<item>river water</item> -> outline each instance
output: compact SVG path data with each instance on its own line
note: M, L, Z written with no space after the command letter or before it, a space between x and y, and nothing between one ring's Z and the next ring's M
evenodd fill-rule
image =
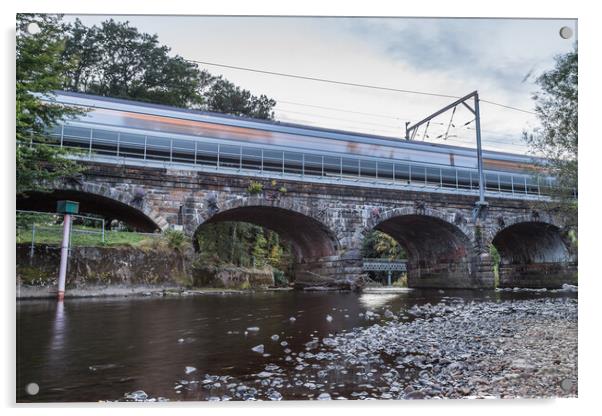
M275 382L283 399L308 399L319 395L301 393L292 376L297 359L309 350L306 343L359 327L371 325L386 317L385 310L398 313L414 306L460 298L465 301L498 301L512 299L577 296L573 294L542 292L522 292L413 290L404 293L270 292L235 294L213 294L171 297L81 299L67 299L62 306L54 301L19 301L17 305L17 402L57 402L119 400L128 392L143 391L151 397L172 400L206 400L210 397L223 397L227 384L242 383L252 385L260 382L257 375L271 365L282 379ZM348 394L361 383L354 369L332 372L322 383L330 384L330 391L334 396ZM216 388L203 388L203 379L222 377ZM32 396L24 387L35 382L39 387L39 392ZM377 312L381 316L373 320L366 320L365 311ZM263 354L252 349L262 343L264 347ZM364 374L373 370L362 368ZM258 394L257 399L268 399Z

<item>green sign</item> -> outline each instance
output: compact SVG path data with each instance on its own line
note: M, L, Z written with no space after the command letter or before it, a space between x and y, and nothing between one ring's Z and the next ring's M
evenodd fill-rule
M57 212L63 214L77 214L79 211L79 203L74 201L63 200L57 202Z

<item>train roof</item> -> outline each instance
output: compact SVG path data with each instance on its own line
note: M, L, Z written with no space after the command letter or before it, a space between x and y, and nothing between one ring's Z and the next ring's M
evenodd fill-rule
M191 109L120 98L115 98L84 93L58 90L51 91L58 99L46 96L46 99L63 103L59 97L62 96L98 102L98 104L92 103L85 103L69 102L64 104L79 105L94 108L103 108L144 113L174 117L191 120L196 120L195 116L209 117L214 120L204 120L220 124L236 125L240 122L255 124L254 128L271 131L282 127L307 131L303 134L317 137L322 137L327 140L333 138L324 135L339 135L356 138L358 140L374 140L390 142L389 145L419 149L429 148L429 150L439 152L453 150L460 153L467 152L472 153L473 148L435 143L408 141L395 137L361 133L344 130L325 128L273 120L268 120L201 110ZM508 152L485 150L485 154L492 154L530 161L541 158ZM127 110L115 107L115 105L135 107ZM168 111L174 115L159 114L159 111Z

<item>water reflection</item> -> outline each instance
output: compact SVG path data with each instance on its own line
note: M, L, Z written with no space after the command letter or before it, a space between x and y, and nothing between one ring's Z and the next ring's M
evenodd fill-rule
M395 299L400 298L401 294L384 294L368 293L360 294L359 301L361 305L368 309L373 309L382 307L387 304L392 302Z
M56 310L53 324L52 329L52 337L51 342L50 353L59 351L63 350L64 342L66 322L65 307L64 302L57 302ZM52 356L48 357L52 360Z

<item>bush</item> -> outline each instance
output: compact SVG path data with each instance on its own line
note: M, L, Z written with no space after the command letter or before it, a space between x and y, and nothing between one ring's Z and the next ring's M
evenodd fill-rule
M188 243L186 236L182 231L173 230L169 229L163 233L163 238L167 244L168 247L172 249L180 252L184 251L187 247Z
M393 288L394 287L398 287L405 288L408 286L407 283L407 273L404 273L396 280L392 283Z
M278 269L274 268L273 270L274 282L276 286L288 286L288 280L284 272Z
M251 181L247 189L248 193L252 195L257 194L259 194L263 192L263 184L260 183L255 181Z

